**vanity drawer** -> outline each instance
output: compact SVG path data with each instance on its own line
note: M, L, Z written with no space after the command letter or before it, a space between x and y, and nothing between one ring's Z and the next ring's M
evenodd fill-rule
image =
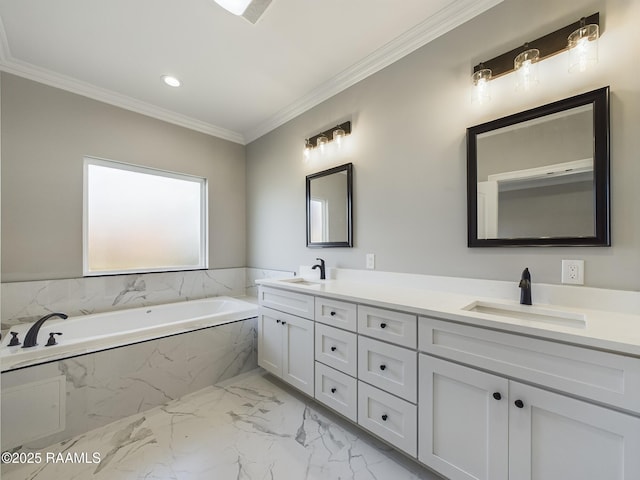
M415 458L417 454L417 410L416 406L362 382L358 382L358 424Z
M355 332L357 328L357 305L352 303L344 302L320 297L316 297L315 304L315 320L329 325Z
M358 333L404 346L410 348L416 348L417 340L417 316L411 314L382 309L369 306L358 305Z
M345 374L316 361L315 366L315 398L322 403L353 421L357 422L357 380Z
M640 359L541 339L448 322L421 316L419 323L419 350L511 377L537 384L595 401L612 405L640 415Z
M358 340L358 378L414 403L417 401L417 352L360 336Z
M260 305L280 311L313 320L314 318L314 297L310 295L302 294L274 288L260 286L259 291L259 301Z
M315 325L315 359L347 374L355 377L357 373L357 337L355 333L348 332L317 323Z

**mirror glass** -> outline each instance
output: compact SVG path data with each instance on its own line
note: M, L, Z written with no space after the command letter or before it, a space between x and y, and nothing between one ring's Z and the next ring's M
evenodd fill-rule
M594 245L602 246L609 245L609 211L608 87L497 120L468 129L468 212L469 246Z
M352 247L352 164L351 163L306 176L307 239L307 247Z

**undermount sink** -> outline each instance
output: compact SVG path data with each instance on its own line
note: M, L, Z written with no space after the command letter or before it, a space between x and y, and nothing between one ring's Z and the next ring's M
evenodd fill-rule
M311 286L316 285L320 285L320 283L318 282L314 282L303 279L305 278L297 277L293 277L295 278L279 279L277 280L279 281L289 283L294 283L300 285Z
M550 308L525 305L513 305L481 301L476 301L463 308L463 310L509 318L513 319L547 323L576 328L586 328L586 317L583 313L558 310Z

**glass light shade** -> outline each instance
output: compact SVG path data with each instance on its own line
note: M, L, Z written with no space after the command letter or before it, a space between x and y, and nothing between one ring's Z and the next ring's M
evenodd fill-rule
M538 84L538 61L540 57L540 53L538 49L528 49L519 54L514 61L514 69L516 73L516 90L523 91L528 91L533 88Z
M342 142L342 139L345 137L346 133L342 128L337 128L337 129L333 131L333 140L335 140L337 145L340 146Z
M253 0L213 0L218 4L225 9L231 13L239 16L243 14L251 2Z
M316 141L316 146L319 147L320 147L321 151L325 151L324 150L325 145L328 143L328 137L325 135L323 134L319 136Z
M583 72L598 63L598 49L599 27L596 23L582 26L573 32L568 38L569 60L569 72Z
M305 159L308 159L310 156L313 146L310 144L308 139L305 139L304 155Z
M492 77L492 70L484 68L473 73L472 77L472 103L482 104L487 102L491 99L490 92L490 85L489 83Z

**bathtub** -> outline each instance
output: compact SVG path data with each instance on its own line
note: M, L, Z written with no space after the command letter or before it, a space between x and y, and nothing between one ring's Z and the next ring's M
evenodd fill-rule
M251 318L257 316L258 308L256 304L236 298L220 296L211 298L72 317L66 319L50 318L40 329L37 346L24 349L19 346L8 347L11 335L7 334L0 344L0 365L3 372L84 354L113 348ZM22 343L31 324L21 324L13 327L11 331L19 333L18 338ZM52 346L45 346L51 332L62 332L56 339L59 344Z

